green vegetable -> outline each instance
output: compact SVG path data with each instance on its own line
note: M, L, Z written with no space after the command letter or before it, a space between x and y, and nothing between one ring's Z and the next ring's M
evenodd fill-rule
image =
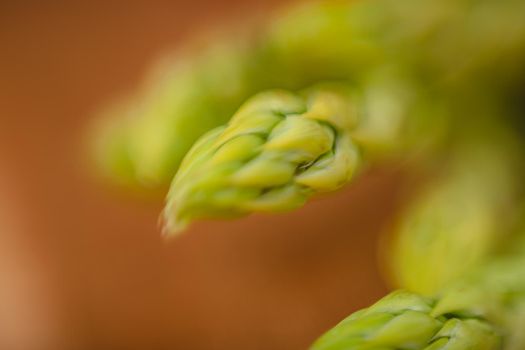
M474 317L460 317L435 313L437 300L405 291L396 291L385 297L369 308L354 313L325 334L312 346L311 350L322 350L401 349L426 350L449 349L491 350L498 349L501 342L499 334L492 324Z
M311 350L404 349L420 349L433 350L440 349L471 350L522 349L525 344L522 333L525 325L525 248L520 251L493 259L461 279L437 293L432 297L426 297L412 292L400 291L393 292L370 307L353 314L325 334L312 346Z
M182 228L192 220L205 217L228 217L241 215L254 211L280 211L293 209L302 205L312 194L336 190L350 179L359 166L359 152L349 133L357 124L359 116L358 101L347 89L320 88L306 92L304 96L280 90L271 91L259 94L246 102L225 126L212 130L199 140L185 158L171 188L165 213L166 223L169 232Z

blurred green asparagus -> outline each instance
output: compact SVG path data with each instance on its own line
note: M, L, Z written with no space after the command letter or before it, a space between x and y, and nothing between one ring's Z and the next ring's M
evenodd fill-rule
M382 253L387 256L386 267L394 284L398 287L415 292L431 295L453 280L495 253L506 240L513 229L522 187L521 146L516 135L510 130L506 130L499 120L495 120L488 131L482 132L479 124L474 136L463 133L461 143L452 148L453 155L446 161L440 161L429 170L432 174L432 179L416 193L416 197L399 216L392 232L391 242Z

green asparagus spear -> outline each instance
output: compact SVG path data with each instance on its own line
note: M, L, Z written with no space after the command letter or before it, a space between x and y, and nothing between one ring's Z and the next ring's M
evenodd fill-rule
M437 144L448 116L425 108L423 89L411 85L409 77L401 78L399 70L383 69L379 75L369 81L359 91L348 84L321 84L296 94L282 90L273 90L259 94L247 101L225 126L214 129L197 141L185 158L171 186L164 215L167 232L181 230L187 223L200 218L228 218L259 211L284 211L299 207L312 195L337 189L347 182L360 166L362 159L366 162L400 153L405 156L414 151L422 152L423 145ZM428 155L436 147L425 147Z
M494 350L498 349L513 350L522 349L525 345L523 337L523 307L525 300L525 248L515 253L511 253L493 259L461 279L431 297L426 297L412 292L396 291L382 299L370 307L353 314L329 331L313 344L311 350L399 349L428 350L446 349L463 350Z
M354 313L325 334L312 346L311 350L323 350L400 349L427 350L450 349L491 350L498 349L501 341L498 332L492 324L474 317L460 317L435 313L436 299L428 298L414 293L403 291L396 291L385 297L369 308Z
M331 191L340 187L353 175L359 165L359 151L348 133L356 126L360 114L357 95L353 99L350 91L341 87L337 89L322 88L307 92L305 96L279 90L258 94L243 105L226 126L212 130L198 141L184 160L171 188L165 213L166 223L169 232L182 228L190 221L204 217L226 217L242 215L252 211L279 211L292 209L300 206L314 193Z

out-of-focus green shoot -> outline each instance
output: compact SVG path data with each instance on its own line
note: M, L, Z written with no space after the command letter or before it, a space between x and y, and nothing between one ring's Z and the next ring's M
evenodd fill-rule
M449 160L440 162L431 169L433 177L400 214L391 232L390 243L382 253L387 257L385 265L395 286L415 292L431 295L448 283L478 264L496 251L501 242L505 242L506 234L512 227L517 207L518 194L522 189L521 179L522 169L519 165L519 143L511 132L502 133L495 124L490 133L479 133L474 140L465 134L461 144L453 148L454 153Z
M522 248L516 252L493 258L464 277L431 296L427 297L412 292L400 291L393 292L370 307L354 313L325 334L311 346L311 350L363 350L367 349L458 350L521 350L525 345L523 337L525 294L525 245L521 244Z
M105 173L130 184L138 182L141 186L153 188L164 185L171 180L181 160L196 139L211 128L226 122L242 101L257 90L254 86L257 79L250 75L250 58L244 57L252 52L241 43L223 41L216 42L199 54L190 54L174 57L166 57L154 67L143 87L142 91L122 102L114 108L107 111L101 119L100 133L96 145L95 154Z

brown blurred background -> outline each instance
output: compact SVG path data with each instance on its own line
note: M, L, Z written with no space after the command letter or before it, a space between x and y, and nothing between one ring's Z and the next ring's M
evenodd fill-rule
M8 350L53 349L305 349L318 335L351 312L372 302L387 291L380 279L376 259L377 238L399 198L397 171L373 171L345 191L313 202L295 213L270 216L255 216L236 221L198 224L179 239L168 242L161 241L157 222L163 199L143 201L103 184L91 176L83 147L87 128L94 112L112 97L135 87L151 61L159 54L203 29L237 21L281 5L279 1L234 0L152 1L145 0L113 1L12 1L0 0L0 219L0 278L0 348Z

